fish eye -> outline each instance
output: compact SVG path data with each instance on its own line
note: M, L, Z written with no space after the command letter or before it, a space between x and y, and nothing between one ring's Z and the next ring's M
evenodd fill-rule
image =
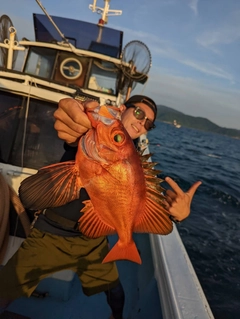
M114 138L115 142L119 143L123 142L124 138L125 137L121 134L117 134L113 136L115 137Z

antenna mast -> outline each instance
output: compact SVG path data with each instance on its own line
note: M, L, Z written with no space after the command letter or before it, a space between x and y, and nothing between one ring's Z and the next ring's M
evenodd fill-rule
M89 9L93 12L96 12L101 15L101 19L100 17L98 24L100 26L104 26L104 24L107 24L108 20L108 16L113 16L120 15L122 14L122 10L112 10L108 9L110 8L109 2L110 4L110 0L104 0L105 4L104 8L103 8L96 6L97 2L97 0L93 0L93 4L91 5L89 5Z

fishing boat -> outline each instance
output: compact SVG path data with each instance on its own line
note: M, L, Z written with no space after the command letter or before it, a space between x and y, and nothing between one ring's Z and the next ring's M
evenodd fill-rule
M23 179L37 172L39 168L59 161L63 151L63 143L57 136L53 126L54 122L53 115L60 99L70 97L83 101L88 100L95 100L102 104L119 105L129 97L136 84L143 85L148 79L148 72L151 66L151 52L145 44L136 40L130 42L123 47L123 32L105 26L109 15L121 15L121 10L110 10L110 0L104 0L104 7L98 7L96 0L88 7L94 12L100 14L101 18L96 24L60 17L50 16L39 0L36 0L44 14L33 14L35 41L24 38L18 42L17 32L10 18L4 14L0 20L1 33L0 44L1 56L0 85L0 187L5 190L5 197L1 199L0 213L8 218L1 219L1 234L5 234L0 246L2 253L1 266L5 265L7 261L16 251L27 235L32 216L28 215L26 220L24 209L16 198L19 186ZM211 319L213 315L177 230L176 226L169 236L142 234L133 234L143 262L142 266L125 260L117 262L121 281L125 291L126 299L124 311L124 319L181 319ZM62 319L85 319L110 318L110 311L103 293L88 298L82 293L81 285L75 273L66 269L42 280L30 298L20 298L11 303L1 318ZM20 51L25 54L21 70L17 71L14 66ZM109 236L110 244L113 245L118 239L114 236ZM141 149L147 138L143 137L140 143Z

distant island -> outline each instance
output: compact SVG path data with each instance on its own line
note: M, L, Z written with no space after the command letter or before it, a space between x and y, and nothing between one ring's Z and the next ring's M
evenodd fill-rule
M221 127L215 124L206 118L190 116L183 113L172 108L162 105L157 105L158 109L158 113L157 120L175 125L175 126L180 127L180 126L185 127L192 128L204 131L209 132L225 135L235 138L240 139L240 130Z

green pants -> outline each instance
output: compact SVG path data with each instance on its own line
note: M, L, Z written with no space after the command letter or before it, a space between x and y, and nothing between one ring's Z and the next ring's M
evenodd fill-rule
M22 244L19 249L3 268L0 271L0 297L5 298L14 299L23 296L30 296L41 280L52 273L66 269L71 269L77 273L82 284L83 291L86 295L90 295L110 289L117 285L119 281L118 276L118 272L115 263L110 263L102 264L102 261L109 251L108 244L106 237L102 237L95 239L90 239L84 236L74 237L63 237L42 232L37 229L33 229L29 236Z

